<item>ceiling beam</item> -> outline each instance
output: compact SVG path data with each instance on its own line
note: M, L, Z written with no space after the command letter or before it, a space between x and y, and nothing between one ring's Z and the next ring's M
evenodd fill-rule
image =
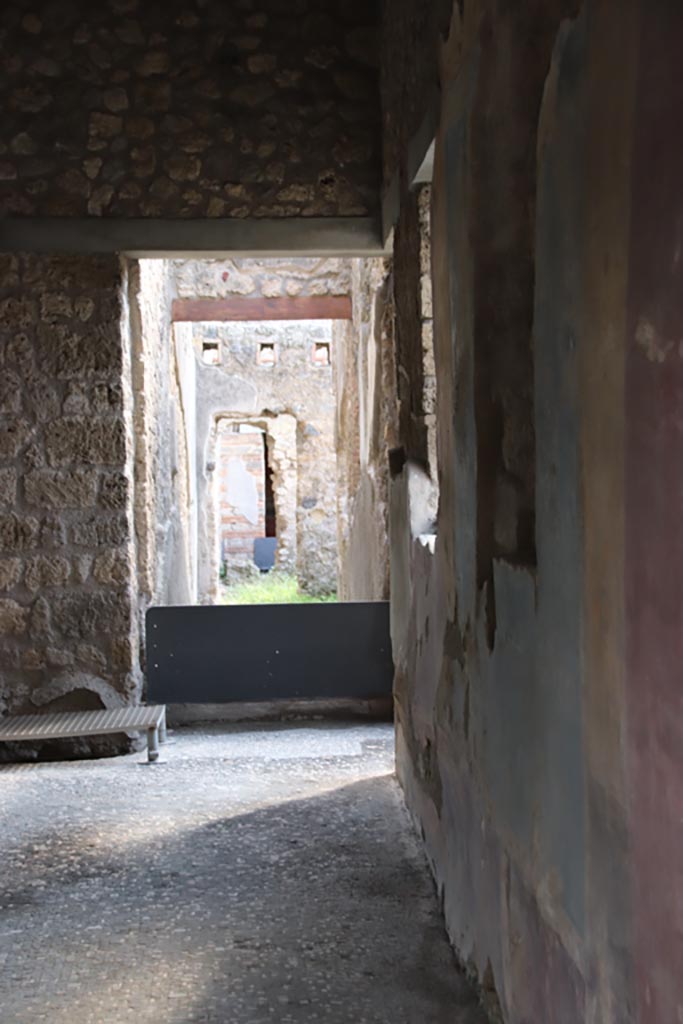
M378 220L372 217L325 218L307 217L268 219L169 219L143 218L131 219L91 216L82 218L46 218L14 217L0 218L0 251L14 251L88 253L121 253L136 258L217 258L240 256L270 257L295 256L382 256L384 252Z
M350 296L285 296L270 298L249 298L240 296L212 299L175 299L172 306L172 318L174 322L179 322L293 320L323 319L328 320L350 320L352 316L352 302Z

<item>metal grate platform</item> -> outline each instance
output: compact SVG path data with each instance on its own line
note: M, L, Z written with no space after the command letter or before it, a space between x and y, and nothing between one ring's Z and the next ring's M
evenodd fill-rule
M166 710L164 705L126 707L110 710L51 713L34 715L10 716L0 719L0 741L30 741L100 735L146 731L148 735L148 756L150 761L158 760L158 743L165 741L166 725Z

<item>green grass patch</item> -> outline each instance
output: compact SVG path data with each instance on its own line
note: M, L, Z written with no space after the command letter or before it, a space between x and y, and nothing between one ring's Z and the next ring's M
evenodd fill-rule
M314 596L300 592L297 585L297 577L273 571L257 578L223 587L222 603L228 605L291 604L335 603L337 599L336 594Z

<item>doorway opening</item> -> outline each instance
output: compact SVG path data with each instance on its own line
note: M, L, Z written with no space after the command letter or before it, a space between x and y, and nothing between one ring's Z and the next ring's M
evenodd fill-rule
M267 435L264 432L262 436L263 442L264 461L265 499L265 538L277 538L277 516L275 502L273 482L273 470L269 456L269 448Z
M136 450L136 524L138 559L147 570L147 604L218 604L234 600L272 600L287 602L381 600L388 599L388 451L392 446L397 423L396 370L393 358L391 269L385 260L312 258L246 259L212 260L142 260L131 263L132 355ZM173 580L173 587L160 585L159 577Z

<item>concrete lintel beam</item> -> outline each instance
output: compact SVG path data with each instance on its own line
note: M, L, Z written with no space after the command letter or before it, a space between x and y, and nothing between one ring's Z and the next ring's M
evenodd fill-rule
M152 218L120 219L97 217L73 218L29 218L13 217L0 219L0 251L65 252L102 254L121 253L138 258L180 258L191 257L214 258L241 256L281 257L285 255L318 256L332 255L365 257L384 255L380 222L373 217L252 219L158 219Z

